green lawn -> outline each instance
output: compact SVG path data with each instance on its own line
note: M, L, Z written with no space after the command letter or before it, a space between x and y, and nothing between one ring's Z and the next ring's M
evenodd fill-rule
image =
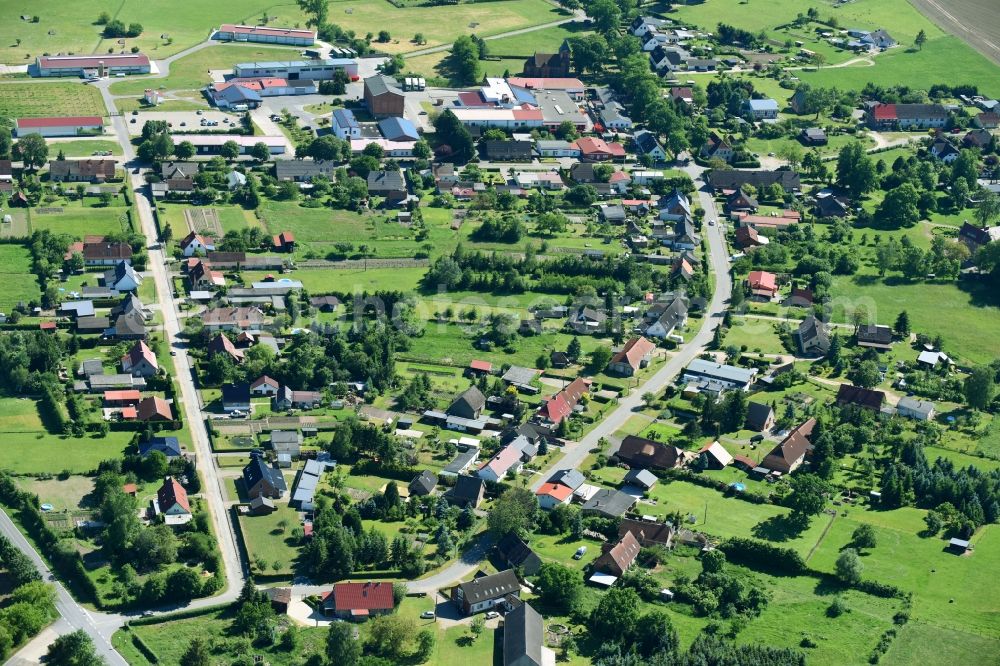
M8 469L17 474L55 473L65 471L76 474L83 474L94 470L102 460L121 457L131 440L133 432L110 432L104 439L89 436L79 439L48 434L43 429L34 431L3 432L0 438L0 468Z
M81 139L77 140L53 142L49 142L49 147L50 155L55 156L61 151L69 158L76 157L89 157L93 155L95 151L102 152L111 151L112 155L119 156L123 154L122 148L118 142L111 139Z
M202 103L187 100L167 99L154 108L145 105L142 97L135 97L133 98L120 98L115 100L115 104L118 111L124 114L129 114L133 111L137 110L142 111L156 111L160 112L173 111L186 111L204 109L209 108L208 102Z
M913 664L956 663L982 663L985 655L994 654L997 649L997 641L956 629L947 629L919 621L912 621L899 630L898 636L880 663L889 666L909 666Z
M265 516L241 516L239 520L245 543L251 562L260 556L267 564L267 574L272 575L290 575L294 567L294 562L298 555L298 545L292 534L293 529L300 526L301 522L298 512L290 508L285 502L276 503L277 511ZM272 567L272 563L280 563L281 567L277 570ZM277 523L282 522L286 524L282 527Z
M41 295L37 278L31 273L32 261L30 252L27 247L14 244L0 244L0 278L3 282L5 288L0 291L0 310L9 315L12 308L20 302L28 302L39 299Z
M745 347L748 352L758 352L766 354L784 354L788 352L784 347L775 329L776 323L758 319L733 317L733 325L727 332L724 339L724 348L733 345L741 349Z
M49 212L42 214L36 209L30 210L29 217L31 231L47 229L55 233L65 233L79 239L91 234L101 234L105 235L129 230L127 215L128 208L120 205L100 206L98 197L86 197L83 201L83 205L76 201L70 202L54 202L52 208L61 208L61 212ZM115 204L122 201L116 198Z
M425 267L415 268L373 268L368 270L312 269L299 269L284 277L301 281L308 292L322 294L334 292L341 293L349 293L372 292L378 290L389 290L412 291L426 271ZM268 271L244 271L241 275L246 283L260 280L272 272Z
M0 117L75 116L89 115L94 116L104 116L107 112L98 90L89 85L82 85L78 79L62 82L29 83L25 82L0 83ZM0 3L0 15L4 12L4 3ZM0 19L0 27L6 22ZM7 4L8 9L14 5Z

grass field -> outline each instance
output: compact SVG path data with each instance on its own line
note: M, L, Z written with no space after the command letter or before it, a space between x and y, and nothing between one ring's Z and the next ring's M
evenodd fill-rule
M95 469L100 461L121 456L131 440L133 433L125 432L111 432L104 439L88 436L82 439L52 435L41 429L33 432L5 432L0 440L0 469L7 469L17 474L51 473L65 471L76 474L87 473Z
M474 34L483 37L559 20L569 16L543 0L507 0L485 4L475 3L429 7L416 7L398 8L383 0L369 0L360 4L340 5L336 2L331 6L330 21L348 30L353 30L361 35L387 27L392 33L392 42L378 45L378 49L391 53L402 53L449 43L462 34ZM411 41L417 32L423 33L426 43L419 46Z
M89 85L82 85L78 79L58 82L32 83L17 82L13 83L0 83L0 117L79 116L104 116L107 112L99 91Z
M212 69L231 69L235 63L263 60L286 60L301 58L301 50L287 47L274 47L256 44L252 45L218 44L192 53L171 63L169 76L157 79L145 79L138 77L113 83L110 90L115 94L128 95L141 95L145 89L152 85L157 88L168 90L191 90L200 89L211 80L207 70Z
M79 139L77 140L49 142L49 147L50 155L55 156L61 151L69 158L78 157L89 157L96 151L111 151L112 155L119 156L123 154L122 148L118 142L111 139Z
M31 210L29 218L31 232L47 229L55 233L65 233L81 239L88 234L103 234L120 233L129 228L126 215L128 208L123 206L95 206L99 201L95 196L83 199L85 206L74 203L62 208L62 212L41 214L37 210Z
M165 112L170 111L186 111L204 109L209 108L207 102L200 103L193 101L172 99L168 99L155 107L155 111ZM114 101L119 113L128 114L136 110L144 111L153 109L142 102L143 98L139 97L133 98L119 98Z
M276 504L277 510L266 516L240 516L240 525L251 561L259 557L266 561L268 566L267 573L275 575L290 575L299 550L292 535L292 530L300 525L299 514L285 503ZM272 563L280 563L281 567L277 570L272 567ZM284 527L278 525L282 520L286 523Z
M8 314L15 305L22 301L26 303L40 298L41 294L37 279L31 271L32 263L31 255L28 248L20 245L10 244L1 244L0 249L0 278L3 282L5 288L0 291L0 310Z

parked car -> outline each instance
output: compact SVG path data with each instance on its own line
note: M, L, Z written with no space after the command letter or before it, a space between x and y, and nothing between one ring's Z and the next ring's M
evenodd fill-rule
M587 550L587 546L580 546L575 552L572 559L579 560L586 554Z
M485 618L488 619L493 619L499 617L499 613L495 611L490 611L485 614Z
M425 611L420 614L420 619L432 619L436 616L435 615L434 611Z

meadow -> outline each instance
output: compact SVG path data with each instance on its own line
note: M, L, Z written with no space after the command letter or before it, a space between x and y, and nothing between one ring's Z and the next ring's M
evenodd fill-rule
M285 503L276 504L277 510L269 515L263 516L240 516L239 521L240 527L251 563L260 558L267 563L267 574L272 575L291 575L295 560L298 555L298 549L292 534L293 529L300 526L301 521L298 512L291 508ZM277 569L272 567L273 562L282 565Z
M49 141L50 154L58 155L61 150L67 158L90 157L95 151L102 152L110 151L112 155L119 156L123 154L122 148L117 141L110 139L79 139L71 140Z
M41 293L37 279L31 271L32 261L30 250L25 246L13 244L0 244L0 279L4 284L4 288L0 293L0 311L9 314L12 308L20 302L26 303L40 298Z
M98 90L89 85L82 85L78 79L66 81L47 81L43 83L9 82L0 82L0 117L18 118L23 117L68 116L104 116L108 113Z
M127 215L128 207L119 205L101 206L97 197L86 197L82 204L77 201L56 202L55 207L61 207L61 212L39 213L37 209L29 212L30 229L32 232L46 229L56 233L64 233L80 239L89 234L116 234L130 229Z

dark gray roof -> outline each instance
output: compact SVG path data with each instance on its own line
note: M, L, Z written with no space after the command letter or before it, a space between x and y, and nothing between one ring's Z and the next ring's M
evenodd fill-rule
M627 484L638 485L647 489L652 487L659 480L654 474L648 470L644 469L633 468L625 475L624 480Z
M478 501L480 491L485 483L481 478L464 475L459 475L456 480L456 483L450 494L454 499L472 502Z
M261 457L254 455L249 463L243 470L243 477L246 489L249 489L256 485L263 478L274 487L283 491L288 489L280 470L268 466Z
M486 399L482 392L476 387L472 386L459 395L448 409L448 413L451 414L455 407L464 403L472 410L477 412L483 409L486 403Z
M495 574L480 577L459 585L463 592L466 603L472 605L491 599L502 597L520 590L520 584L515 573L512 568Z
M514 532L510 532L499 541L496 546L497 553L503 562L509 566L522 568L523 575L535 575L541 567L541 561L537 554Z
M140 313L135 309L126 314L119 315L114 324L113 335L120 337L125 336L140 335L145 333L145 321Z
M748 404L746 423L754 430L761 430L769 417L773 412L772 407L768 404L751 401Z
M393 78L383 75L375 75L364 80L364 84L373 96L377 96L388 93L403 95L402 91L397 80Z
M384 191L389 190L397 191L406 189L401 171L373 171L368 174L367 181L368 190Z
M245 382L240 383L226 384L222 385L222 399L224 403L243 402L250 402L250 388L249 383Z
M424 470L410 482L409 487L411 493L420 492L424 494L428 494L432 492L436 486L438 481L437 476L428 470Z
M654 134L646 130L640 130L634 133L634 140L638 149L642 153L649 153L658 148L663 150Z
M586 512L598 513L608 517L620 517L626 513L635 503L635 497L621 492L617 490L601 489L596 493L583 505L582 510Z
M504 619L504 634L503 657L504 666L533 664L539 666L543 664L542 652L544 632L544 625L541 615L527 603L523 603L507 614Z
M332 177L338 165L331 160L295 159L293 160L276 160L275 165L275 171L276 177L280 179L287 178L307 178L318 175L322 175Z

